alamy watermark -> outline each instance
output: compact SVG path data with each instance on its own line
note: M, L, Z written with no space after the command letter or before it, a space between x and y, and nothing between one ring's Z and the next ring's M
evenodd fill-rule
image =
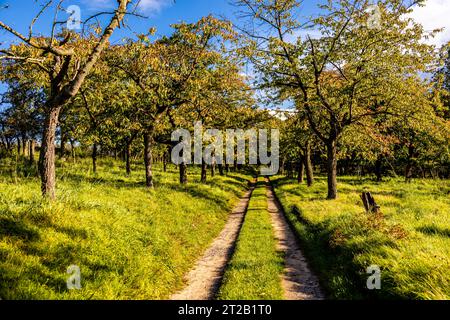
M370 29L381 29L382 25L382 15L380 7L378 4L370 4L365 11L368 15L367 23L367 27Z
M79 266L75 265L72 265L67 268L67 272L70 276L68 277L66 282L68 291L69 290L80 290L81 288L81 271Z
M194 126L194 137L192 138L190 131L185 129L178 129L172 133L172 142L179 142L172 150L171 158L173 163L177 165L184 163L201 165L203 163L209 165L220 164L234 164L243 165L248 164L261 166L260 171L262 175L269 176L277 174L279 170L279 129L250 129L246 130L240 129L229 129L225 130L225 136L223 131L216 129L211 129L203 130L202 122L196 122ZM270 151L269 148L269 130L270 132ZM204 143L209 143L205 148ZM248 163L246 160L248 155Z
M379 266L377 265L371 265L366 269L366 273L370 275L367 280L367 288L370 290L380 290L381 288L381 270Z
M79 6L75 5L70 5L66 10L66 12L70 15L67 21L67 29L72 30L77 30L81 29L81 10Z

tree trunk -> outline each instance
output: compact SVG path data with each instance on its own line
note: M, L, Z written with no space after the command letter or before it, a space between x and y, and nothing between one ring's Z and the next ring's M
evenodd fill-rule
M74 142L71 138L70 142L71 148L71 154L74 164L76 160L75 157L75 149Z
M131 155L131 144L129 140L127 138L126 145L125 155L126 167L126 173L128 177L131 173L131 159L130 161Z
M216 165L214 158L212 161L211 168L211 177L215 177L215 173Z
M20 138L17 138L17 153L19 157L21 154L21 149L22 151L21 145Z
M201 183L206 183L207 181L207 165L205 161L203 159L201 167Z
M225 165L225 171L228 175L230 169L229 166L229 165L227 162Z
M415 149L413 145L410 145L408 148L408 156L407 163L405 169L405 181L407 182L411 182L412 177L413 173L413 164L414 166L413 160Z
M66 136L62 131L61 135L61 139L59 156L61 159L64 158L65 154L65 148L67 140Z
M149 189L154 187L153 179L152 164L153 160L152 149L152 137L150 131L148 131L144 133L144 161L145 165L146 181L146 185Z
M187 175L187 166L184 162L179 165L180 179L180 184L187 184L188 180Z
M378 182L382 182L382 156L379 156L376 161L375 165L375 169L376 181Z
M94 143L93 146L92 156L93 172L95 175L97 172L97 155L98 149L96 148L98 148L96 143Z
M26 157L27 155L27 140L25 136L26 135L22 135L22 155Z
M305 172L304 158L302 155L299 160L298 167L298 174L297 179L298 183L303 183L304 181L304 170Z
M165 174L167 171L167 165L169 157L168 151L166 150L164 151L163 160L163 170Z
M307 142L305 149L304 164L306 171L307 182L307 186L310 187L313 185L314 181L314 175L312 163L311 158L311 149L310 142Z
M224 176L224 168L223 164L218 164L219 174L222 176Z
M333 140L327 144L327 174L328 190L328 194L327 199L332 200L337 198L337 140Z
M29 160L30 164L34 164L35 152L35 141L33 138L31 141L30 139L29 146Z
M55 146L56 128L61 107L57 107L51 109L47 115L45 121L42 143L39 162L39 168L41 179L41 190L44 197L48 197L49 199L54 200L56 195L56 184L55 161Z

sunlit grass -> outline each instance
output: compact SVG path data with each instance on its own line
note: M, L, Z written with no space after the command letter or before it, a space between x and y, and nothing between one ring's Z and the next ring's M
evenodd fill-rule
M276 251L276 242L271 222L271 218L267 208L267 202L266 191L264 182L259 181L251 199L242 229L237 242L236 250L227 268L219 294L219 299L226 300L275 300L282 299L282 295L281 280L280 276L283 270L283 258L280 253Z
M313 187L308 188L293 181L280 178L274 180L277 185L276 191L297 231L302 241L308 256L321 277L322 283L328 290L330 295L336 298L365 298L450 299L450 185L448 181L434 180L416 180L412 183L406 183L400 179L392 179L386 182L377 183L367 179L361 180L349 177L339 179L339 198L334 201L326 200L326 180L320 178ZM369 291L366 287L366 268L371 265L380 265L382 272L382 290ZM382 216L365 214L360 196L363 191L370 191L381 208ZM294 204L300 209L300 217L294 214L291 209Z
M12 176L8 170L4 170L0 182L0 298L5 299L165 299L183 286L183 277L222 228L232 207L247 186L247 175L232 172L226 177L217 176L204 185L198 183L199 173L191 168L190 183L185 187L178 184L178 173L174 166L170 166L170 172L164 174L158 166L155 171L156 190L147 190L142 182L144 171L140 166L136 166L132 176L126 177L122 163L107 160L99 162L99 172L94 176L87 160L77 164L69 163L59 163L58 170L57 202L51 203L41 201L38 178L23 178L21 174ZM68 276L65 271L71 265L78 265L81 269L81 290L67 290L66 283Z

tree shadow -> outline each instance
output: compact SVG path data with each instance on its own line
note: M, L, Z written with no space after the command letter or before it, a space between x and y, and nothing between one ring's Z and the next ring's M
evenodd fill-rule
M39 239L39 233L35 230L26 224L22 221L18 221L10 218L0 217L0 238L11 237L19 239L28 242L35 241Z
M432 225L427 225L429 226L423 226L416 228L416 230L426 235L435 236L449 237L450 239L450 229L446 229L442 228Z
M201 185L191 184L193 185L181 185L178 183L168 183L164 185L172 190L181 192L185 192L192 196L192 197L213 202L223 207L228 208L229 204L227 200L222 197L217 197L207 190L202 190Z

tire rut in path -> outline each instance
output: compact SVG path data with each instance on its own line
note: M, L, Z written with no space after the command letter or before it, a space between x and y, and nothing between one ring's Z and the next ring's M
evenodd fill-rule
M185 288L171 296L171 300L210 300L214 299L220 286L225 269L229 260L230 260L235 247L235 244L242 226L251 196L255 187L255 183L251 183L249 190L244 195L239 202L234 208L227 221L225 226L218 237L216 238L201 258L197 262L194 268L189 272L185 278L187 282L187 286Z
M282 287L284 291L284 298L288 300L320 300L325 299L325 295L320 287L318 279L312 272L308 266L307 262L299 246L295 235L288 224L281 205L275 195L273 188L267 178L266 185L268 205L268 210L271 214L274 231L277 242L277 249L281 251L285 254L285 269L282 278Z

